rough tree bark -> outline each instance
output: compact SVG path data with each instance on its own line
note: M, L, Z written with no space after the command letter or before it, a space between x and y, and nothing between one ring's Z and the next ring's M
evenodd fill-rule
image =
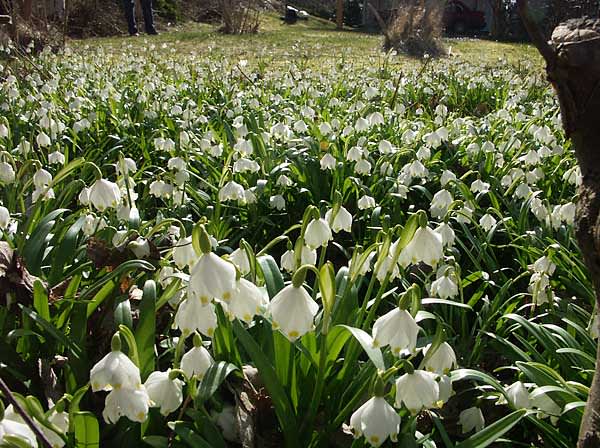
M343 27L344 11L344 0L337 0L336 5L336 21L337 29L342 29Z
M581 18L567 21L559 25L554 31L550 42L546 41L537 25L530 18L527 8L527 0L517 0L520 14L524 24L533 42L546 61L548 78L556 90L559 99L563 125L567 135L571 140L582 174L582 183L578 195L575 229L577 239L596 292L597 309L600 310L600 127L598 121L600 114L600 19ZM599 343L596 364L596 368L580 429L577 448L600 448L600 345Z

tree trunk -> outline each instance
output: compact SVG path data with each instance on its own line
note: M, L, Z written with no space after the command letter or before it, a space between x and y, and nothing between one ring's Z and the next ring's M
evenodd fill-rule
M336 5L336 24L338 29L342 29L343 27L344 6L344 0L337 0Z
M527 8L527 0L518 0L519 11L532 40L546 61L548 78L552 83L558 95L563 123L567 136L571 138L573 147L581 170L582 178L577 205L575 229L577 240L596 292L596 309L600 312L600 127L597 120L600 114L600 19L573 19L559 25L553 32L551 43L546 42L541 31L529 16ZM599 343L595 372L580 428L577 448L600 448L600 345Z
M32 16L33 8L33 0L23 0L22 13L22 17L24 21L30 21Z

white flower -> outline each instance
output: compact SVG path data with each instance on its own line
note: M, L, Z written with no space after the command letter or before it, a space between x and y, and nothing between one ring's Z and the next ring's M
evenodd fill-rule
M371 170L371 164L368 160L364 159L360 159L356 164L354 168L354 170L357 174L362 175L369 175Z
M343 230L349 233L351 232L352 222L352 216L342 205L338 211L334 218L332 220L333 209L331 209L326 212L325 219L330 225L332 230L337 233Z
M353 146L347 153L346 158L348 161L352 161L356 162L362 159L363 154L363 150L358 146Z
M102 390L107 391L114 389L128 388L129 389L136 389L141 385L140 372L138 368L125 354L118 350L113 350L94 365L90 372L90 384L94 392Z
M486 214L481 217L479 223L483 230L487 232L489 231L496 225L497 221L493 216L489 214Z
M186 237L180 239L175 245L173 251L173 259L178 268L182 269L186 266L192 266L196 263L199 258L194 249L192 243L192 237Z
M55 198L55 194L53 188L45 187L40 187L42 188L37 188L33 191L32 196L32 202L34 203L36 202L41 198L43 202Z
M394 150L394 146L387 140L381 140L378 145L378 149L381 154L389 154L393 152Z
M231 263L222 259L212 252L208 252L201 255L199 259L191 269L189 285L189 292L190 296L200 298L203 302L207 302L204 297L220 299L228 301L236 287L236 273L235 266Z
M333 156L329 153L327 153L321 158L320 163L321 170L334 170L337 162L334 156Z
M531 408L531 403L527 389L521 381L518 381L509 386L505 389L509 402L514 408L519 409L524 408L528 409ZM498 403L504 403L506 402L503 398Z
M312 299L303 286L296 287L292 285L288 285L281 290L272 300L269 305L269 311L272 317L273 329L280 329L283 334L292 342L312 330L314 318L319 308L318 304Z
M203 304L200 299L193 297L189 296L179 304L175 317L175 323L177 327L182 333L186 337L197 330L203 334L212 337L217 326L217 318L214 307L212 303Z
M562 221L569 225L573 225L575 219L576 205L572 202L567 203L561 206L559 214Z
M57 151L53 152L48 155L48 163L51 164L56 164L63 165L65 162L65 157L61 152Z
M214 362L214 361L207 349L201 345L194 347L184 354L181 360L181 368L189 379L194 376L201 380L206 372Z
M450 376L446 375L443 375L438 377L439 396L439 400L441 403L445 403L451 398L454 393L452 386L452 381Z
M0 182L7 184L13 183L15 179L15 172L11 164L10 164L6 162L0 162Z
M165 416L176 410L182 403L183 399L183 395L182 391L183 381L177 378L171 379L170 368L166 372L156 371L151 373L144 384L148 395L153 403L151 407L160 407L160 413Z
M359 209L362 210L368 209L370 208L374 208L376 205L375 199L372 197L367 195L363 195L358 201L357 204Z
M7 436L11 436L19 439L29 446L36 448L38 447L36 436L27 424L26 425L18 413L15 413L11 403L5 410L4 417L0 422L0 445L8 444L5 438Z
M436 267L438 261L443 258L443 251L442 236L436 232L427 227L419 227L416 231L412 239L401 252L397 262L403 267L421 262L433 267Z
M52 175L47 171L43 169L39 169L33 176L33 182L35 187L39 189L46 187L52 182Z
M470 188L473 193L480 193L478 192L484 193L488 192L490 187L490 184L482 181L481 179L478 179L473 182L472 183Z
M128 248L131 250L138 259L142 259L147 257L151 254L151 249L148 241L146 238L138 237L136 240L132 241L128 244Z
M7 208L3 206L0 206L0 229L5 230L6 230L9 224L10 220L10 214Z
M171 170L183 171L185 170L187 165L185 160L179 157L174 157L169 159L167 164L167 168Z
M244 275L248 274L250 271L250 262L247 254L245 250L239 248L230 253L229 260L238 268L240 272Z
M89 196L90 203L94 206L101 212L102 212L108 208L113 208L117 206L121 199L121 192L117 184L104 179L99 179L94 182L90 189Z
M444 170L440 178L440 182L442 187L445 187L449 182L457 180L456 179L456 175L452 172L448 170Z
M306 245L313 249L323 246L327 245L329 241L333 239L331 229L327 221L322 218L314 219L307 225L304 237Z
M436 193L433 197L431 201L430 210L431 215L436 218L443 218L446 214L450 205L453 201L453 198L449 191L442 189Z
M397 441L397 436L399 432L401 419L397 412L386 401L383 397L376 396L366 402L353 413L350 419L350 427L355 438L364 436L370 445L374 447L380 446L389 437L393 442Z
M455 233L449 224L444 222L439 225L434 231L441 235L443 244L446 247L452 247L454 243L455 237Z
M36 138L37 143L40 147L44 147L52 145L51 144L51 140L49 136L43 132L39 133Z
M485 422L484 417L480 408L476 407L471 407L464 410L459 414L459 422L461 426L461 431L463 435L473 430L477 432L481 431L485 426Z
M450 273L446 273L446 267L442 267L444 268L444 272L437 276L437 279L431 284L430 291L431 294L442 299L446 299L454 297L458 294L458 286L454 279L454 275ZM440 271L442 269L438 270L438 274L440 274Z
M219 201L223 202L229 200L235 200L242 201L245 199L244 190L243 186L239 184L234 181L230 181L224 185L219 191L218 195Z
M278 210L285 210L286 206L286 202L283 196L281 195L274 195L269 198L269 204L271 208L274 208Z
M246 323L250 323L255 315L260 314L262 308L265 304L263 293L258 287L248 280L241 278L237 284L237 288L228 303L228 311L230 315L246 322Z
M293 181L287 175L283 174L282 174L277 178L276 183L276 185L284 187L290 187L294 185Z
M546 274L550 276L555 272L556 266L551 260L548 256L542 256L534 262L534 264L530 267L533 268L534 272Z
M396 380L396 396L395 405L398 409L404 404L411 414L415 414L426 408L438 407L439 393L439 386L436 380L436 374L422 370L416 370L412 373L406 373Z
M256 161L245 158L242 157L234 162L233 167L233 171L237 173L237 172L241 173L250 172L254 173L260 171L260 165Z
M141 385L134 389L122 388L112 390L107 396L105 402L105 408L103 412L103 417L106 422L114 424L118 421L121 416L126 416L129 420L137 422L145 422L151 402L146 389Z
M448 374L456 364L456 356L451 346L447 342L443 342L431 356L426 360L425 367L426 370L440 375ZM425 356L430 349L432 344L428 344L423 351Z
M393 354L398 357L403 353L414 353L416 346L417 337L419 330L417 323L408 311L397 308L376 319L373 328L373 347L383 347L389 345Z
M547 393L538 393L539 389L534 389L531 394L531 406L540 411L536 414L538 418L545 418L549 416L553 424L557 424L558 418L561 414L561 407L553 400L549 397Z

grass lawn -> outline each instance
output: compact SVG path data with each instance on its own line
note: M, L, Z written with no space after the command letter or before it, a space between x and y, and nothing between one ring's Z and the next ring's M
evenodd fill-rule
M187 23L173 27L168 31L164 31L158 36L96 38L82 41L72 41L75 47L98 44L113 49L120 49L129 44L133 50L139 46L155 44L166 51L209 53L215 57L226 57L233 62L237 60L260 61L268 66L279 66L291 63L315 67L322 67L332 64L351 61L355 66L371 66L383 62L385 54L382 50L382 36L375 34L371 34L349 29L338 31L333 23L317 18L311 18L306 22L301 21L294 25L284 25L276 15L264 14L259 33L253 35L229 36L219 33L214 25ZM493 66L502 60L514 65L533 63L542 67L542 61L537 52L531 45L516 43L500 43L488 40L468 38L445 38L445 45L452 58L472 63L480 63ZM398 55L388 63L403 66L416 64L417 60Z

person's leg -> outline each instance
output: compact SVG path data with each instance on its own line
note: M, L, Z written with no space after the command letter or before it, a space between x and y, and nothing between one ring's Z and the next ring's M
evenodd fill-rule
M138 32L135 19L135 0L123 0L123 5L125 12L126 19L128 24L128 30L130 35L134 35Z
M158 34L154 26L153 11L152 7L153 5L153 0L141 0L142 7L144 20L145 24L145 29L148 34Z

